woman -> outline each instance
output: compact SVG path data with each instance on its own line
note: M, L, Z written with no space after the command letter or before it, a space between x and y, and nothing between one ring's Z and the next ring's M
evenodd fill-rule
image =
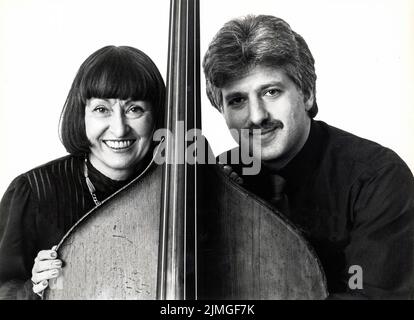
M17 177L8 188L0 204L0 299L37 299L48 285L49 280L57 277L62 265L53 246L58 243L71 226L84 214L137 176L152 156L152 133L160 126L164 116L164 106L165 84L156 66L146 54L132 47L107 46L93 53L81 66L73 82L61 115L60 128L61 141L70 155L47 163Z

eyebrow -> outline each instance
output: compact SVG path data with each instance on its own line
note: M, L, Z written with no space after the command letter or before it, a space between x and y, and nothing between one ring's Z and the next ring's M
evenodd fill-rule
M266 83L258 87L256 91L260 92L270 87L277 86L284 88L285 87L282 81L272 81L267 83ZM238 98L238 97L246 95L246 92L244 91L233 91L235 92L231 92L223 96L223 98L225 101L229 101L233 99L234 98Z
M110 100L115 100L113 99L117 100L117 98L92 98L95 99L109 103L110 103ZM140 101L142 100L125 99L127 100L123 100L121 101L125 101L125 105L131 102Z
M241 96L244 96L245 94L245 93L238 91L234 92L232 92L224 96L223 95L223 99L227 102L235 98L237 98Z
M269 87L276 86L278 86L283 88L286 86L282 83L284 82L278 81L274 81L267 83L262 85L262 86L259 87L259 91L261 91Z

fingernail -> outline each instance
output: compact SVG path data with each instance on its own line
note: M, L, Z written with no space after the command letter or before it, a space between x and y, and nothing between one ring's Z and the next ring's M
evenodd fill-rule
M43 286L46 286L48 283L47 279L46 281L45 279L42 283Z
M59 260L57 261L56 262L55 260L54 265L59 266L61 265L61 261Z
M51 257L55 258L56 256L57 258L57 254L54 250L51 254Z
M54 275L58 274L59 271L57 269L53 269L55 270L52 270L52 275Z

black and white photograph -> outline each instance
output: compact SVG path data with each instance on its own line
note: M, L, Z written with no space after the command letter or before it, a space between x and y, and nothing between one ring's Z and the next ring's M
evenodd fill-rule
M162 316L215 317L226 315L254 317L260 301L293 300L414 300L414 2L407 0L255 0L102 0L0 0L0 138L3 151L0 164L0 300L165 300L156 311Z

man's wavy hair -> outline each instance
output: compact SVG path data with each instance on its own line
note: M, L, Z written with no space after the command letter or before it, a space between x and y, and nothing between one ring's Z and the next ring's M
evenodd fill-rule
M165 89L164 81L158 69L152 60L143 52L135 48L127 46L106 46L96 51L87 58L80 67L73 82L61 114L59 131L61 140L68 153L75 155L84 155L90 153L90 143L87 138L85 128L85 108L87 100L91 98L115 98L123 100L145 100L150 102L154 112L155 124L155 129L160 128L163 124L165 109L164 105Z
M218 110L222 112L223 98L220 90L230 82L239 78L256 66L263 65L280 68L288 75L304 95L306 101L312 92L314 96L314 103L308 113L311 118L315 117L318 111L316 100L315 90L316 77L314 65L314 59L304 39L290 28L289 24L279 18L268 15L247 15L249 16L234 19L226 23L217 33L210 44L203 60L203 67L206 79L206 89L209 100Z

